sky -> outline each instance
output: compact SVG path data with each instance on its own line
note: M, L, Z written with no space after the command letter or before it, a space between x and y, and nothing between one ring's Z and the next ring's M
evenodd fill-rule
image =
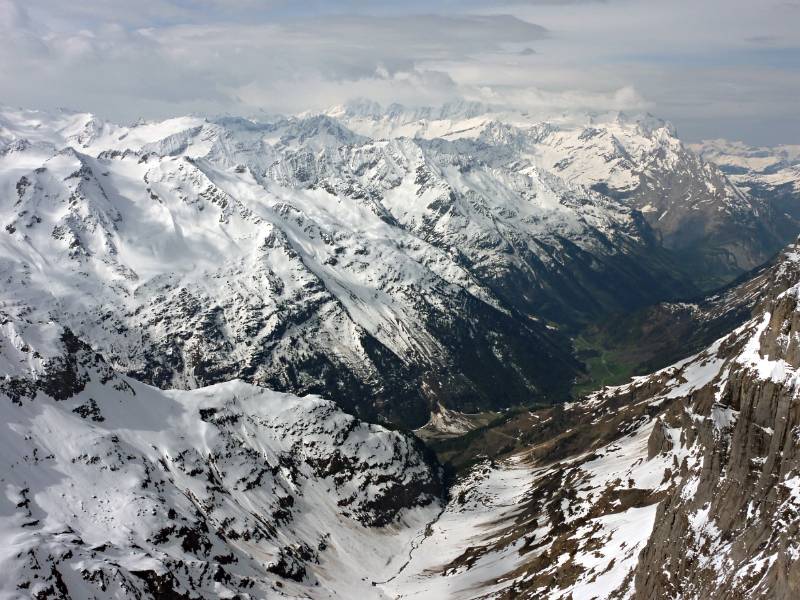
M0 104L38 108L68 107L122 122L192 113L254 115L319 110L357 98L414 106L435 105L459 99L474 100L546 114L568 111L646 111L671 121L686 141L723 137L757 144L800 143L800 0L473 0L332 0L0 0Z

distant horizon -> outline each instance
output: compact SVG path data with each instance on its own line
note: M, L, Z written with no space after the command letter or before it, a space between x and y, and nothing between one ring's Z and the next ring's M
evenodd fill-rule
M116 122L160 119L189 113L247 115L262 109L267 113L293 114L339 104L355 97L414 106L431 106L458 99L501 102L522 109L647 111L672 123L687 142L721 138L757 145L791 144L800 142L800 118L795 104L800 92L800 0L711 0L701 3L685 0L664 3L648 0L494 0L486 4L468 0L409 1L405 3L317 0L299 5L281 0L203 0L191 3L180 0L144 0L134 6L115 0L89 0L76 4L45 0L0 0L0 32L6 44L0 59L0 98L12 105L45 109L66 105Z
M140 116L132 119L114 119L97 112L83 109L79 107L57 105L50 107L16 105L5 102L0 97L0 109L28 110L45 114L57 112L76 114L90 114L107 122L126 127L131 127L141 123L155 123L187 117L205 119L211 122L225 118L240 118L257 122L269 123L271 119L303 118L305 116L328 114L332 109L369 101L376 103L384 113L394 105L409 111L437 110L460 102L481 104L488 109L484 114L495 112L520 113L533 112L531 117L546 122L551 122L558 117L602 117L616 114L633 117L650 117L663 122L674 128L679 139L689 145L708 142L723 141L732 144L743 144L749 147L772 147L800 145L800 139L774 143L755 143L748 140L723 136L694 138L686 137L675 123L649 110L613 110L599 111L581 110L556 114L555 112L535 114L535 111L469 100L451 100L438 105L409 105L394 103L386 105L366 98L355 98L317 110L309 110L292 113L269 112L265 110L238 113L232 112L206 112L198 111L151 117Z

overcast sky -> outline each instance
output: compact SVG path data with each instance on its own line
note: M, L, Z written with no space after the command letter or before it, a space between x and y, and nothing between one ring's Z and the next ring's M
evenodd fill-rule
M0 0L0 103L38 108L69 107L124 121L196 112L250 114L260 111L291 113L330 106L357 97L415 105L430 105L461 98L511 105L545 113L554 110L645 110L672 121L686 140L723 136L759 144L800 142L800 0L471 0L331 1L231 0Z

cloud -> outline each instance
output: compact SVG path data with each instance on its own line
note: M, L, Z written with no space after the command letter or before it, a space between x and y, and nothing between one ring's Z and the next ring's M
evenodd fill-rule
M234 22L185 23L131 28L127 11L117 15L123 22L100 20L91 27L64 27L69 20L81 19L87 7L69 9L42 23L9 0L0 0L3 18L1 34L13 40L11 51L0 56L0 81L17 83L1 91L4 101L28 104L68 103L118 117L135 118L139 111L152 114L185 110L231 111L262 108L295 112L325 106L342 98L349 88L370 96L417 98L433 101L454 97L457 85L446 72L423 66L430 61L467 60L482 53L501 52L509 45L529 43L546 37L546 29L507 15L457 15L372 16L334 15L324 19L294 17L277 22L246 23ZM147 1L145 14L164 5L170 19L180 12L169 3ZM106 14L101 8L94 17Z
M746 42L757 44L772 44L777 43L781 40L779 37L770 35L756 35L750 36L744 38Z
M751 135L760 112L769 111L773 118L792 118L800 88L797 73L800 39L795 23L797 3L784 0L671 0L527 0L406 0L403 4L386 0L310 0L301 3L285 0L144 0L134 3L117 0L0 0L0 31L5 47L0 56L0 102L45 108L66 105L122 120L196 112L214 113L295 112L320 108L362 96L384 103L435 104L459 98L496 102L533 110L650 110L673 121L691 137L709 130L708 122L729 129L715 134L736 137L737 127ZM773 127L764 136L784 139L790 130ZM752 124L739 128L744 119Z

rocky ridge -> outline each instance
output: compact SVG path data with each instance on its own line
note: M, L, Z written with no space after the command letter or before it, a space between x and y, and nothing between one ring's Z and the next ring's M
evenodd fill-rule
M754 317L701 352L653 374L635 378L626 385L604 389L568 406L519 414L502 425L498 433L512 441L503 459L491 458L475 466L454 490L453 498L419 549L416 561L392 584L395 591L423 599L434 590L450 598L717 598L793 598L800 589L800 550L796 544L800 517L798 445L800 390L798 386L798 330L800 285L795 274L793 284L763 293ZM486 444L476 438L476 448Z

